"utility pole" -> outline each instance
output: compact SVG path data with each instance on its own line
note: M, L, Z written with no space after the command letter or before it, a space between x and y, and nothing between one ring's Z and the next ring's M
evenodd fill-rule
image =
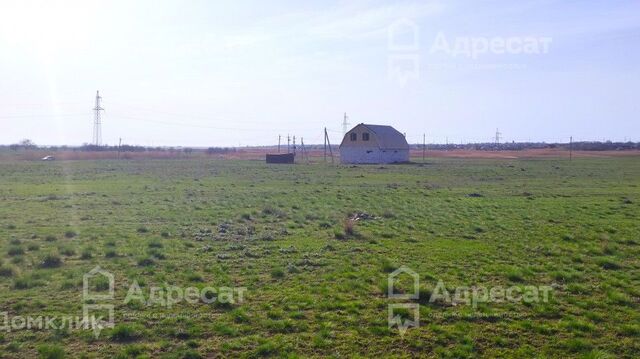
M325 128L324 132L325 142L325 162L326 160L326 150L327 146L328 146L331 158L332 165L334 162L334 160L331 146L330 142L326 128Z
M95 111L93 131L93 141L92 141L95 146L102 146L101 125L101 115L100 111L104 111L104 108L102 108L100 103L101 101L101 97L99 94L99 90L96 93L95 107L93 110Z
M345 136L349 126L348 119L348 117L345 111L344 115L343 124L342 123L343 131L343 137Z
M290 136L288 133L287 138L287 153L290 153Z
M120 159L121 145L121 140L123 139L119 138L118 149L118 153L117 158Z
M295 156L296 153L296 137L294 134L293 139L293 152Z
M425 162L426 143L426 134L423 134L423 146L422 157L422 161Z
M280 153L281 139L281 135L278 135L278 153Z
M327 131L325 126L324 131L324 162L326 163L327 144Z
M495 140L495 144L498 145L500 144L501 135L502 135L499 131L499 130L500 129L496 128Z
M303 161L306 155L306 160L308 164L309 162L309 156L304 144L303 138L301 136L300 141L301 145L302 155Z
M572 159L572 136L570 138L570 162Z

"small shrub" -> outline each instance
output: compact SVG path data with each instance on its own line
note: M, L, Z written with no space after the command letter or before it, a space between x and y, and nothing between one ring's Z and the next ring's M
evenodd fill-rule
M233 316L233 320L237 323L248 323L250 320L249 316L246 312L246 311L240 308L239 308L232 311L231 314Z
M45 241L50 242L56 241L57 239L58 238L53 235L48 235L45 237Z
M105 257L108 258L114 258L118 256L116 251L112 249L105 251Z
M0 266L0 277L12 277L15 273L12 267Z
M65 353L63 349L61 347L54 345L42 345L37 348L38 352L39 358L46 359L61 359L65 357Z
M74 249L69 247L61 247L63 248L59 248L60 253L65 256L70 257L75 255L76 253Z
M38 251L40 249L39 245L35 243L32 243L28 245L27 248L28 251Z
M47 254L42 260L40 264L41 269L42 268L56 268L61 266L62 264L62 260L58 255L54 254Z
M155 264L155 262L152 258L148 257L144 257L146 258L140 258L137 263L138 266L144 267L151 266Z
M104 276L100 276L95 280L94 285L96 291L105 291L109 289L110 285L110 281L106 278Z
M161 232L161 237L163 238L167 238L171 237L171 235L168 231L165 231Z
M149 248L163 248L163 244L161 242L157 241L150 241L148 245Z
M7 252L9 256L14 256L23 255L25 252L23 248L21 247L13 247L9 248L8 252Z
M188 349L184 351L183 350L180 354L179 352L179 357L183 359L202 359L203 357L196 351L192 349Z
M272 277L277 279L282 278L285 276L285 273L283 269L281 268L275 268L271 271L271 275Z
M262 213L265 215L271 215L279 218L283 218L287 217L287 214L283 211L279 209L272 206L265 206L267 207L263 208Z
M117 324L113 329L111 333L110 337L113 341L124 342L131 341L135 340L140 337L140 334L133 326L125 324Z
M18 245L22 244L22 241L21 240L16 238L12 238L9 243L12 245L13 245L20 246Z
M331 228L332 224L328 222L324 221L324 222L319 223L319 228L322 229L327 229Z
M388 219L396 218L396 214L389 210L387 210L383 212L382 217Z
M266 215L272 215L276 213L277 209L275 207L271 206L267 206L263 208L262 213Z
M14 287L12 288L21 290L23 289L27 289L31 288L35 286L35 283L31 280L27 278L18 278L14 281L13 286Z
M515 270L510 270L506 272L506 275L507 279L513 282L523 282L524 280L524 276L522 272L522 271L514 269Z
M145 350L145 346L135 345L129 345L123 350L123 354L124 354L126 358L139 358L143 354Z
M260 240L265 241L271 241L275 240L275 238L273 234L269 232L265 232L260 236Z
M382 263L381 264L381 268L384 273L390 273L394 271L399 267L397 266L392 263L387 259L383 259Z
M64 235L66 239L67 238L69 239L73 238L77 236L77 233L74 231L69 230L71 231L66 231Z
M148 228L144 226L141 226L137 228L137 232L140 233L147 233L149 232Z
M629 324L621 326L621 333L626 336L631 337L640 337L640 325L635 324Z
M148 251L148 255L157 259L162 260L166 259L167 258L165 254L158 250L154 248L153 248Z
M590 343L583 339L577 338L573 338L575 339L570 339L564 342L564 347L571 352L575 353L580 352L588 351L592 349L592 345Z
M198 273L191 273L187 275L187 280L191 282L204 282L204 279L202 275Z
M622 292L613 290L611 290L607 292L607 298L609 303L613 303L617 305L630 305L634 302L633 301L629 296Z
M606 270L617 270L621 268L621 265L617 262L611 259L605 258L601 258L597 260L597 264L601 267Z
M91 250L87 249L85 249L81 254L81 259L86 260L91 259L93 256Z

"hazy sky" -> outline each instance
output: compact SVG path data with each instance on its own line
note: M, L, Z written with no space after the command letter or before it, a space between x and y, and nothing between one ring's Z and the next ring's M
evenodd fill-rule
M121 136L124 143L152 145L229 146L276 143L278 134L303 136L306 143L322 143L322 127L328 127L333 142L340 142L342 115L346 110L352 123L390 124L406 134L409 142L420 142L425 131L429 142L491 141L498 127L506 140L567 141L572 134L577 139L640 140L640 1L467 0L405 1L188 1L0 1L0 143L13 143L27 137L39 144L80 144L91 141L95 90L103 95L103 142L114 145ZM464 42L474 43L475 53L465 51ZM499 44L508 42L514 46L509 51Z

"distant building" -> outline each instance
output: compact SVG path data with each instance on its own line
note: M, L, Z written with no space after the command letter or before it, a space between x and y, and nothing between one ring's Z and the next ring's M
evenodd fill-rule
M392 163L409 162L409 146L403 134L390 126L363 124L361 123L346 133L340 146L340 158L342 163L363 164Z

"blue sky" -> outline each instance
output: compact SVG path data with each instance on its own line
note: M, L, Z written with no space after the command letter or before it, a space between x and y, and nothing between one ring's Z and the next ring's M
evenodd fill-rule
M506 141L567 141L570 135L579 140L640 140L639 100L640 84L640 1L306 1L0 1L0 143L13 143L27 137L39 144L79 144L91 141L93 100L97 89L104 97L103 143L115 144L120 136L125 143L148 145L226 146L275 144L278 135L294 134L309 143L322 143L322 127L328 127L334 143L341 139L342 112L347 112L351 123L391 124L407 135L409 142L421 142L424 132L429 142L490 142L497 127ZM438 35L453 48L457 41L550 39L545 53L483 52L474 58L458 52L433 51ZM395 61L402 58L414 61L399 68ZM408 71L403 78L397 71Z

